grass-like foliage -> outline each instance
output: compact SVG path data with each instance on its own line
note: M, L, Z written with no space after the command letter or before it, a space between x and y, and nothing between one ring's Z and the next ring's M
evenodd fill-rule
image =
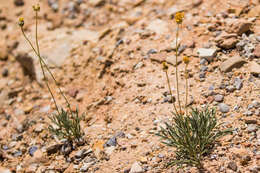
M163 143L168 146L176 148L176 159L168 163L168 166L176 165L180 168L185 165L189 165L199 167L197 168L202 168L202 157L208 154L214 145L217 139L222 136L226 134L232 132L228 129L222 131L218 128L220 124L217 123L217 119L215 115L216 111L212 108L206 108L202 110L196 109L192 109L189 116L184 116L179 114L175 114L173 118L173 123L171 124L166 123L166 128L161 127L161 130L156 134L163 139Z
M53 127L51 124L49 127L50 132L61 138L64 138L69 140L67 141L71 141L75 140L80 141L83 134L81 130L80 123L82 115L80 118L78 111L74 112L71 113L66 111L63 109L62 108L60 113L52 114L54 115L50 116L49 117L53 124L54 124L59 128Z

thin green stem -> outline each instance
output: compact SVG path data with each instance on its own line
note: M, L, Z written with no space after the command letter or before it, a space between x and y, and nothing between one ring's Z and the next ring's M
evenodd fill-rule
M177 64L178 60L178 44L179 30L179 24L177 24L176 40L176 52L175 50L176 54L176 58L175 56L176 60L175 68L176 74L175 72L176 78L176 83L177 87L176 85L177 93L177 98L179 106L180 112L180 113L182 112L181 107L179 93L179 89L178 74L178 62Z
M42 63L41 64L41 60L40 61L41 69L43 74L44 80L49 92L51 95L51 96L54 101L55 106L58 113L60 113L58 107L54 96L50 88L46 78ZM25 34L24 31L23 27L21 27L21 30L23 35L27 41L30 45L34 52L35 52L39 59L41 59L41 58L40 56L35 49L31 42Z
M185 67L185 78L186 92L185 107L186 113L186 117L188 114L188 107L187 109L188 101L188 71L187 70L188 64L186 64Z
M68 107L71 113L72 113L71 107L69 102L68 100L60 88L59 85L54 76L47 65L43 59L40 55L39 45L38 38L38 13L36 10L35 14L36 12L36 31L35 36L36 34L36 40L37 52L34 52L37 54L38 51L38 55L37 55L39 58L40 63L43 63L45 67L51 76L55 83L55 84L58 88L60 93L65 100Z
M167 81L168 86L171 97L172 101L176 114L178 114L178 112L175 105L174 98L172 92L169 78L167 70L166 72L165 70Z

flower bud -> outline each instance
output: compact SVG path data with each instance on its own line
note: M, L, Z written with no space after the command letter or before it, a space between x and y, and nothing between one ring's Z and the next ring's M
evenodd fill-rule
M22 17L20 17L18 23L19 26L22 27L24 26L24 18Z
M37 5L33 5L33 10L36 11L40 11L40 7L38 3Z
M166 62L164 62L162 63L163 67L163 71L167 71L168 70L168 66Z
M185 64L189 64L190 60L189 57L185 56L183 57L183 61Z
M181 24L183 22L184 16L184 12L177 12L175 15L175 20L177 24Z

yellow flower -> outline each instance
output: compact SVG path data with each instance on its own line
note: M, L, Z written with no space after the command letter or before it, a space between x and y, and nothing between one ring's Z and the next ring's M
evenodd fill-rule
M181 24L183 22L184 16L184 12L177 12L175 15L175 20L177 24Z
M162 63L163 67L163 71L167 71L168 70L168 66L166 62L164 62Z
M23 27L24 23L24 18L22 17L20 17L18 23L19 26L22 27Z
M40 11L40 7L38 3L37 5L34 5L32 6L34 11Z
M189 64L190 60L188 56L184 56L183 58L183 62L186 64Z

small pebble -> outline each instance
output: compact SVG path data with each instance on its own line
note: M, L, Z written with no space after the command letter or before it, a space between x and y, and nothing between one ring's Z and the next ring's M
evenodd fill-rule
M259 108L260 107L260 103L258 101L254 100L252 103L252 104L255 108Z
M228 168L234 171L237 171L237 166L236 162L232 161L231 160L228 164Z
M220 102L219 107L220 112L225 113L229 112L230 109L229 106L223 103L221 103Z
M30 156L33 156L34 152L36 152L38 148L37 146L33 146L29 148L29 152Z
M234 85L237 90L239 90L243 87L243 83L241 79L239 78L235 78Z
M202 66L200 69L200 71L204 72L208 70L208 67L206 66Z
M205 72L200 72L199 74L199 78L205 78L206 74Z
M148 55L152 54L156 54L158 51L155 49L150 49L147 53Z
M8 73L8 69L6 68L4 68L2 72L2 76L5 77L7 77L9 72Z
M253 132L257 131L257 124L248 124L247 128L248 132Z
M224 96L219 94L217 95L215 95L214 100L217 102L222 102L224 100Z
M108 140L104 145L104 147L116 146L117 144L117 140L115 136L114 136Z

